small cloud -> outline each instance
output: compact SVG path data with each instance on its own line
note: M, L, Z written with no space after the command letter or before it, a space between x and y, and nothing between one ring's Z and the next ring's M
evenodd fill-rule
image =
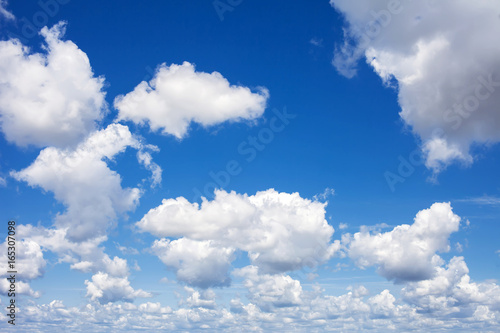
M308 42L313 45L317 47L323 47L323 39L315 37L314 37Z
M128 255L138 255L139 253L139 251L137 249L130 247L121 246L119 243L116 242L114 243L117 249L123 253L121 254Z
M308 273L307 275L307 279L308 281L312 281L318 277L319 277L319 275L315 273Z
M0 177L0 187L6 187L7 183L5 179L6 178Z
M168 284L170 282L168 278L164 277L158 281L163 284Z
M340 223L339 225L339 229L342 230L344 230L348 228L348 224L346 223Z
M335 190L331 188L327 187L323 192L324 193L314 195L313 198L316 201L324 201L329 197L335 195Z
M455 249L458 253L462 253L463 251L463 247L458 241L455 245Z

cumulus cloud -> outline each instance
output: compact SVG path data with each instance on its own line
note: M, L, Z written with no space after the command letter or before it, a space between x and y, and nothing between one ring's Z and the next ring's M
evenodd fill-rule
M205 290L201 292L189 287L185 287L184 290L188 293L188 297L187 297L185 302L189 307L194 308L200 308L213 309L216 307L216 303L215 298L216 296L213 290L209 289Z
M371 233L367 230L363 230L345 239L348 244L348 254L356 263L360 267L377 266L380 274L390 280L395 280L396 282L421 280L431 278L435 267L441 265L442 260L435 252L448 252L450 248L448 239L451 233L458 231L461 218L454 214L449 203L435 203L430 208L418 212L412 225L403 224L396 227L391 231L383 233L379 232Z
M102 236L77 242L71 241L67 235L67 230L61 229L38 227L34 227L30 225L18 225L18 235L25 240L37 243L43 250L48 250L58 255L60 263L67 263L71 264L70 268L76 270L86 273L92 272L96 273L100 271L105 272L113 276L123 277L129 274L128 264L126 260L115 256L113 259L104 252L104 247L99 245L107 240L107 236Z
M277 274L273 275L267 274L259 274L259 269L255 266L248 266L241 269L235 270L234 275L245 278L244 285L249 291L247 298L254 304L267 311L271 311L274 307L288 307L298 305L302 303L303 293L301 285L299 281L293 279L289 276L284 274Z
M104 79L100 77L95 77L86 54L72 42L62 40L65 30L65 23L60 23L49 29L45 27L40 31L45 40L42 53L32 53L17 40L0 41L0 127L7 140L20 146L33 145L40 147L49 146L65 147L76 144L96 128L96 122L101 119L106 110L105 94L102 90Z
M403 298L408 302L415 305L423 311L436 313L442 316L453 315L466 316L479 310L480 312L487 313L500 310L500 287L495 283L490 282L476 283L471 281L468 268L463 257L453 257L445 267L436 267L434 277L431 279L408 284L402 291Z
M500 141L500 114L497 107L500 102L500 74L498 70L500 63L500 46L495 39L500 33L499 7L496 0L466 1L408 1L364 0L355 2L346 0L330 0L331 5L344 15L347 22L345 30L345 44L338 48L333 62L340 73L348 77L354 77L358 60L364 57L382 79L388 84L397 83L401 109L400 116L421 140L427 167L438 173L455 160L468 164L474 161L470 149L474 143L487 144Z
M62 149L51 147L42 150L36 160L27 168L18 172L12 172L11 175L18 180L27 182L31 187L41 187L43 190L53 192L56 199L65 204L67 208L66 212L57 216L55 223L58 228L67 229L67 235L70 239L80 241L102 235L116 219L118 215L134 209L138 202L141 191L137 188L122 188L120 175L108 168L105 159L111 159L128 147L139 147L139 143L132 135L127 127L119 124L112 124L105 129L95 132L91 135L75 149Z
M18 271L16 277L21 280L26 281L35 279L43 275L46 264L41 247L34 240L17 240L16 242L15 249L8 249L8 245L7 241L0 245L0 253L2 253L0 265L0 273L2 277L8 276L7 271ZM8 262L8 252L15 252L15 269L9 269Z
M227 121L251 120L260 117L264 112L269 94L266 88L260 88L254 93L248 87L232 85L218 72L208 73L196 72L194 65L185 61L182 65L173 64L169 66L163 64L159 66L154 77L149 83L144 81L139 84L133 91L123 96L118 96L114 102L115 108L119 110L118 120L129 120L139 124L147 123L152 130L173 135L180 139L187 134L190 123L194 122L206 127Z
M271 189L251 196L217 190L213 201L203 200L202 204L192 203L182 197L175 199L164 199L161 205L149 211L137 224L140 230L149 232L160 237L181 237L205 243L197 243L229 249L236 249L247 252L251 262L265 273L276 273L300 269L305 266L312 267L330 258L340 246L339 242L330 243L334 230L325 219L325 208L326 204L301 198L298 193L280 193Z
M87 287L87 296L93 301L98 301L104 304L109 302L122 301L132 301L137 298L142 298L153 297L150 293L146 292L141 289L135 291L131 286L128 277L121 278L117 277L113 277L105 273L100 272L92 276L92 281L85 280L85 283Z
M190 285L202 288L206 288L214 286L228 286L231 282L228 271L231 263L233 259L234 249L219 246L212 241L198 241L185 238L182 238L174 241L170 241L166 239L156 240L152 246L152 250L160 259L166 265L174 269L178 280L182 281Z
M16 271L15 278L15 289L19 294L28 295L34 297L39 297L40 293L33 290L30 286L30 281L43 276L46 264L41 247L35 241L31 240L17 239L14 249L10 248L7 241L1 244L0 245L0 253L2 253L0 265L0 293L7 295L11 284L8 279L10 275L9 271ZM9 261L9 255L15 255L14 266L10 266Z
M16 281L15 284L15 293L18 295L26 295L34 298L38 298L41 296L40 292L36 291L34 291L31 287L29 283L21 280L22 281ZM9 290L12 290L11 283L7 278L1 278L0 281L0 294L2 294L6 296L9 294Z

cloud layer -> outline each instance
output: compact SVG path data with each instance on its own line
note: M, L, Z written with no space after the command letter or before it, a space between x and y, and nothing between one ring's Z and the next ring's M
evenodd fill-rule
M456 160L468 164L474 160L470 148L474 143L485 144L500 141L500 114L497 107L500 102L500 45L495 39L500 33L500 25L498 3L494 0L468 1L464 0L422 1L367 1L330 0L331 4L346 17L347 25L345 32L345 44L337 50L333 62L340 73L348 77L355 76L357 61L363 56L382 79L391 86L396 81L399 92L400 116L404 121L422 141L421 146L426 158L426 166L437 173Z
M173 64L169 66L162 64L157 70L155 76L149 83L144 81L139 84L133 91L123 96L118 96L115 100L114 105L119 111L118 120L130 120L138 124L147 123L153 131L160 131L164 134L171 134L180 139L187 134L190 123L194 122L206 127L227 121L251 120L259 117L263 114L269 94L266 88L260 88L254 93L247 87L232 85L218 72L208 73L196 72L194 65L185 61L182 65Z

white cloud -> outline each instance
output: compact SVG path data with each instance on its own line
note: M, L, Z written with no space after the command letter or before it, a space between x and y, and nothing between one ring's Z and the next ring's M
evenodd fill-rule
M457 200L457 201L481 205L494 206L500 206L500 199L499 197L484 195L485 196L470 198Z
M38 298L41 296L40 292L34 291L30 286L28 282L20 281L15 281L15 285L14 289L11 289L11 282L6 278L1 278L0 281L0 294L2 294L6 296L10 293L10 290L15 290L16 295L27 295L34 298Z
M234 249L221 246L212 241L198 241L183 238L171 241L166 239L156 240L152 246L152 250L166 266L173 268L176 272L177 279L190 285L202 288L206 288L216 286L229 286L230 280L228 270L233 259Z
M0 16L2 16L9 20L14 20L15 18L15 16L4 7L6 7L8 3L7 0L0 0Z
M30 287L30 281L43 276L46 264L41 247L35 242L31 240L17 239L14 248L9 248L7 241L0 245L0 261L0 293L7 295L11 287L11 282L14 282L14 289L16 293L37 298L41 295ZM10 281L7 279L11 277L10 271L15 271L15 281ZM11 254L16 258L12 267L9 263Z
M143 149L140 149L137 154L137 158L140 163L143 164L146 169L151 172L151 187L153 188L160 184L162 180L162 170L160 166L156 163L152 161L152 158L151 154ZM145 148L151 149L155 151L160 151L157 147L149 145Z
M303 293L301 285L299 281L293 279L289 276L284 274L277 274L273 275L265 274L259 274L259 269L255 266L248 266L241 269L235 270L234 275L246 278L245 279L244 284L249 291L249 295L247 297L250 301L266 311L270 311L275 307L285 307L296 306L302 303Z
M251 196L217 190L213 201L204 200L200 206L196 203L191 203L182 197L175 199L164 199L161 205L149 211L137 224L140 229L161 237L184 237L194 240L212 242L210 246L215 246L241 250L247 252L252 264L256 265L265 273L272 273L296 270L306 266L312 267L330 258L340 246L339 241L329 244L334 231L324 218L326 204L301 198L298 193L279 193L271 189Z
M4 277L9 275L6 271L18 271L16 277L21 280L26 281L35 279L43 275L46 262L39 244L31 240L21 240L17 239L14 249L8 249L7 241L0 245L1 260L0 265L0 276ZM9 269L7 252L13 252L15 257L15 269Z
M478 310L483 312L491 310L496 311L500 311L500 288L497 284L489 282L477 283L471 281L468 268L463 257L453 257L446 267L436 267L434 276L432 279L411 283L402 289L402 295L407 302L415 305L423 311L431 312L445 316L455 313L455 316L468 316Z
M449 203L435 203L430 208L418 212L412 225L399 225L391 231L383 233L377 232L372 234L365 229L355 234L347 240L348 246L348 254L360 267L377 266L380 274L390 280L403 281L411 281L427 279L431 277L435 267L441 264L442 260L435 252L446 252L450 250L448 239L451 233L458 231L461 218L454 214Z
M146 292L141 289L135 290L131 287L127 277L121 278L111 276L105 273L100 272L92 276L92 281L85 280L85 283L87 287L87 295L92 301L96 300L104 304L109 302L122 301L132 301L137 298L142 298L153 297L150 293Z
M348 24L345 30L345 44L337 50L333 62L340 73L348 77L355 76L357 62L364 56L380 77L388 84L395 78L399 92L400 116L421 139L427 167L438 173L455 160L468 164L474 160L469 147L474 143L487 144L500 141L500 114L497 107L500 102L500 44L496 42L496 36L500 34L498 3L494 0L468 1L411 1L363 0L354 2L346 0L330 0L331 4L344 15Z
M111 275L121 277L129 275L127 260L115 256L112 260L104 251L104 248L99 245L108 239L106 236L102 236L77 242L74 242L68 239L66 230L60 229L48 229L41 227L34 227L30 225L18 225L18 237L27 240L32 241L39 245L42 249L51 251L55 253L59 256L59 262L67 263L71 264L70 268L86 273L91 272L95 273L100 271L105 272Z
M209 289L205 290L201 292L189 287L185 287L184 289L189 295L185 302L189 307L193 308L197 308L199 307L209 309L213 309L216 307L215 296L216 296L213 290Z
M45 38L44 53L32 53L17 40L0 41L0 126L7 140L20 146L33 145L41 147L46 146L64 147L76 144L96 128L96 122L101 119L106 110L105 94L102 90L104 78L94 76L87 55L72 42L61 40L65 30L65 23L59 23L50 29L42 28L41 35Z
M336 195L335 194L335 190L332 188L327 187L322 193L314 195L313 198L316 201L325 201L328 197Z
M260 88L254 93L247 87L231 85L219 72L210 73L196 72L193 64L185 62L181 65L172 64L170 67L163 64L158 68L154 78L149 83L143 81L131 92L123 96L118 96L115 100L114 105L119 111L118 120L129 120L139 124L147 123L153 131L160 131L164 134L171 134L181 139L187 134L190 123L194 122L206 127L227 121L251 120L260 117L264 112L269 94L266 88Z
M122 188L120 175L109 169L104 159L111 159L117 154L124 151L128 147L139 147L139 143L134 138L127 127L119 124L112 124L103 130L95 132L91 135L74 150L50 147L41 151L34 163L27 168L18 172L12 172L11 175L18 180L27 182L32 187L37 186L54 193L56 199L67 206L67 211L57 216L55 223L58 228L67 229L67 235L70 239L79 241L103 235L116 219L118 215L134 209L138 202L141 191L137 188Z

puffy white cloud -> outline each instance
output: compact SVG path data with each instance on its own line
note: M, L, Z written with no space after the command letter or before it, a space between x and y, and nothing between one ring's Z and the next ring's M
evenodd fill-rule
M4 7L6 7L8 3L7 0L0 0L0 15L9 20L11 20L15 19L15 16Z
M27 295L31 297L38 298L41 296L40 292L36 291L35 291L30 287L29 283L21 280L20 281L16 280L14 284L16 286L12 289L12 285L10 281L6 278L1 278L0 281L0 294L2 294L6 296L13 290L15 290L15 294L18 295Z
M172 241L166 239L156 240L152 246L152 250L160 259L166 265L174 269L178 280L182 281L190 285L202 288L206 288L214 286L226 286L230 284L229 270L233 257L234 249L220 246L211 241L198 241L185 238Z
M403 281L411 281L427 279L431 277L435 267L441 264L442 260L435 252L447 252L450 248L448 240L451 233L458 231L461 218L454 214L449 203L435 203L430 208L418 212L412 225L399 225L389 232L377 232L373 234L366 230L356 233L347 240L349 257L356 261L357 266L364 267L376 265L380 274L390 280Z
M43 275L46 264L42 250L39 245L39 244L32 240L21 240L17 239L14 248L15 249L9 248L7 241L0 245L1 260L0 265L0 276L4 277L9 275L6 271L19 271L16 275L17 279L27 281L35 279ZM10 269L8 262L8 252L12 252L15 257L15 269Z
M85 283L87 287L87 296L93 301L98 300L101 304L123 300L124 301L132 301L137 298L142 298L153 297L150 293L146 292L141 289L135 291L131 286L128 277L121 278L117 277L113 277L105 273L100 272L92 276L92 281L85 280Z
M184 237L199 241L214 241L210 245L236 249L247 252L252 264L257 266L265 273L283 272L299 269L305 266L312 266L329 259L340 246L339 242L330 243L334 230L325 219L325 208L326 204L301 198L298 193L279 193L271 189L251 196L217 190L213 201L203 200L201 207L196 203L191 203L182 197L175 199L164 199L161 205L149 211L137 224L140 229L161 237Z
M259 274L259 269L255 266L248 266L233 272L237 276L245 277L244 286L249 289L249 294L247 297L250 301L266 311L270 311L274 307L288 307L298 305L302 303L303 292L300 282L291 278L290 276L283 274L277 274L273 275L265 274Z
M406 301L417 306L423 311L432 312L444 316L454 313L460 313L461 316L467 316L478 311L484 314L500 310L500 288L496 283L488 282L479 283L471 282L468 268L463 257L453 257L446 267L436 267L434 276L431 279L408 284L402 291L402 295Z
M0 293L7 295L12 284L6 279L11 277L9 271L16 271L15 276L15 292L24 295L28 295L34 297L39 297L40 293L33 290L30 286L30 281L43 276L46 264L41 247L35 241L20 239L16 239L14 248L9 247L7 240L0 245L0 261ZM12 268L9 263L9 256L14 256L15 258Z
M41 35L45 38L44 53L32 53L17 40L0 41L0 125L6 139L18 145L53 146L64 147L76 144L96 128L96 122L101 119L106 110L105 94L102 90L104 78L94 76L87 55L72 42L60 40L65 32L65 23L59 23L50 29L42 28Z
M199 307L209 309L214 309L216 306L215 297L215 293L210 289L205 290L201 292L189 287L184 287L185 291L189 294L185 302L189 307L193 308L197 308Z
M163 134L171 134L180 139L186 135L191 121L206 127L227 121L250 120L260 117L264 112L269 94L266 88L259 88L257 92L253 92L247 87L231 85L219 72L210 73L196 72L193 64L185 62L181 65L173 64L169 66L163 64L159 66L154 78L148 83L143 81L131 92L123 96L118 96L115 100L114 105L119 111L118 120L129 120L139 124L147 123L153 131L161 130Z
M60 257L59 262L71 263L71 268L86 273L91 272L95 273L100 271L105 272L111 275L121 277L129 275L127 260L115 256L112 260L104 251L104 248L99 245L107 239L106 235L78 242L75 242L68 239L66 230L62 229L49 229L41 227L34 227L30 225L18 225L18 232L19 237L36 243L43 249L56 253Z
M118 215L134 209L138 202L141 191L137 188L121 188L121 176L107 167L105 159L111 159L117 154L124 151L128 147L139 147L139 143L134 138L127 127L119 124L112 124L105 129L95 132L73 150L50 147L42 150L36 160L27 168L18 172L12 172L11 175L18 180L27 182L32 187L37 186L54 193L55 198L67 206L67 211L57 216L55 222L58 228L67 229L67 236L72 240L80 241L102 235L116 219Z
M427 167L437 173L454 161L473 162L470 148L473 143L491 143L500 141L500 113L497 106L500 102L500 74L498 70L500 63L500 44L496 42L496 36L500 34L500 25L498 4L496 0L465 1L445 0L440 1L364 0L354 2L347 0L330 0L331 4L345 16L348 25L345 30L345 44L337 50L333 62L339 72L348 77L355 76L357 61L364 56L380 77L388 84L392 85L392 80L397 81L401 117L421 139Z

